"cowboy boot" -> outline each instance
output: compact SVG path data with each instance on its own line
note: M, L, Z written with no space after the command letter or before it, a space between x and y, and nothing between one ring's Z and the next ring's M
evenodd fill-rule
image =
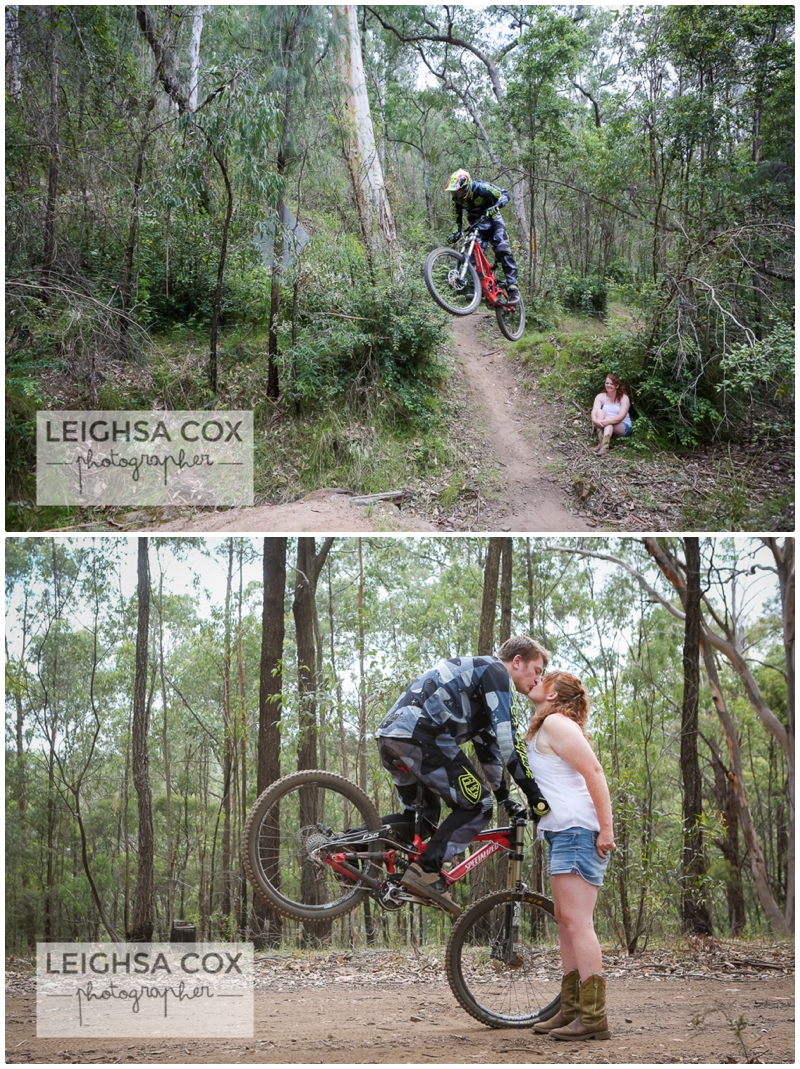
M599 457L608 453L610 448L611 435L609 434L604 436L600 445L597 449L596 452Z
M610 1039L605 1007L606 982L602 976L593 974L579 986L579 1012L577 1017L569 1024L562 1028L553 1030L549 1033L551 1037L562 1040Z
M574 969L562 978L561 997L561 1003L559 1011L550 1019L533 1026L534 1033L546 1034L554 1029L562 1027L572 1022L578 1015L578 1001L580 982L580 977L578 969Z
M596 434L598 443L592 450L593 453L598 454L603 442L604 434L603 428L596 428Z

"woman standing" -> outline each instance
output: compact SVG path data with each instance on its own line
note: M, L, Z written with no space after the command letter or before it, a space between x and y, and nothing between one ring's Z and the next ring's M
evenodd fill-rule
M602 975L602 953L593 925L593 913L611 850L615 849L610 795L604 773L593 751L585 730L590 705L588 694L579 679L564 671L554 671L543 678L526 695L536 708L529 728L527 753L531 769L552 809L538 824L538 835L549 843L548 869L558 926L563 975L561 1009L555 1017L534 1027L534 1031L565 1040L610 1038L605 1009L605 981Z
M608 374L605 380L604 391L595 398L591 416L592 422L598 433L599 445L593 450L596 454L603 455L609 451L612 435L625 436L632 433L632 424L630 414L630 401L623 383L616 374Z

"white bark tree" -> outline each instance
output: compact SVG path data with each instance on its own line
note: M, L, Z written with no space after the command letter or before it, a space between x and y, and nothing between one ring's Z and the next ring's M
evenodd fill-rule
M6 66L7 90L11 98L19 100L22 94L21 67L21 49L19 29L19 5L7 5L5 15L6 37Z
M205 5L194 5L192 31L190 45L190 71L188 104L190 111L194 112L197 107L200 76L200 46L203 27Z
M346 115L350 136L350 165L360 214L367 239L373 242L379 230L388 246L393 246L396 241L396 230L386 190L383 173L374 134L361 49L357 17L357 5L339 5L336 10L343 21L342 41L343 47L339 54L340 74L347 88L346 103Z

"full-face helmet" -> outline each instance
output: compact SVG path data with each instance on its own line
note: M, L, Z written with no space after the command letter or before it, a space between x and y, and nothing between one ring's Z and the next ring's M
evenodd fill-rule
M445 192L457 192L465 189L469 186L471 181L469 173L463 169L459 169L451 175L445 188Z

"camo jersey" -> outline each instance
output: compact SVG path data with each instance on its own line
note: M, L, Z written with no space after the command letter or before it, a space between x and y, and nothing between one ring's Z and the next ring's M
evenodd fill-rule
M472 225L483 215L488 213L490 218L498 216L500 209L508 203L510 198L508 191L489 183L477 181L472 181L466 194L460 198L453 196L453 210L456 229L462 230L462 211L466 209L468 225Z
M391 709L377 730L376 737L389 737L409 740L425 748L472 741L477 758L493 791L505 792L502 778L504 765L531 803L540 797L527 757L526 747L512 709L513 685L503 662L491 655L444 659L412 683Z

